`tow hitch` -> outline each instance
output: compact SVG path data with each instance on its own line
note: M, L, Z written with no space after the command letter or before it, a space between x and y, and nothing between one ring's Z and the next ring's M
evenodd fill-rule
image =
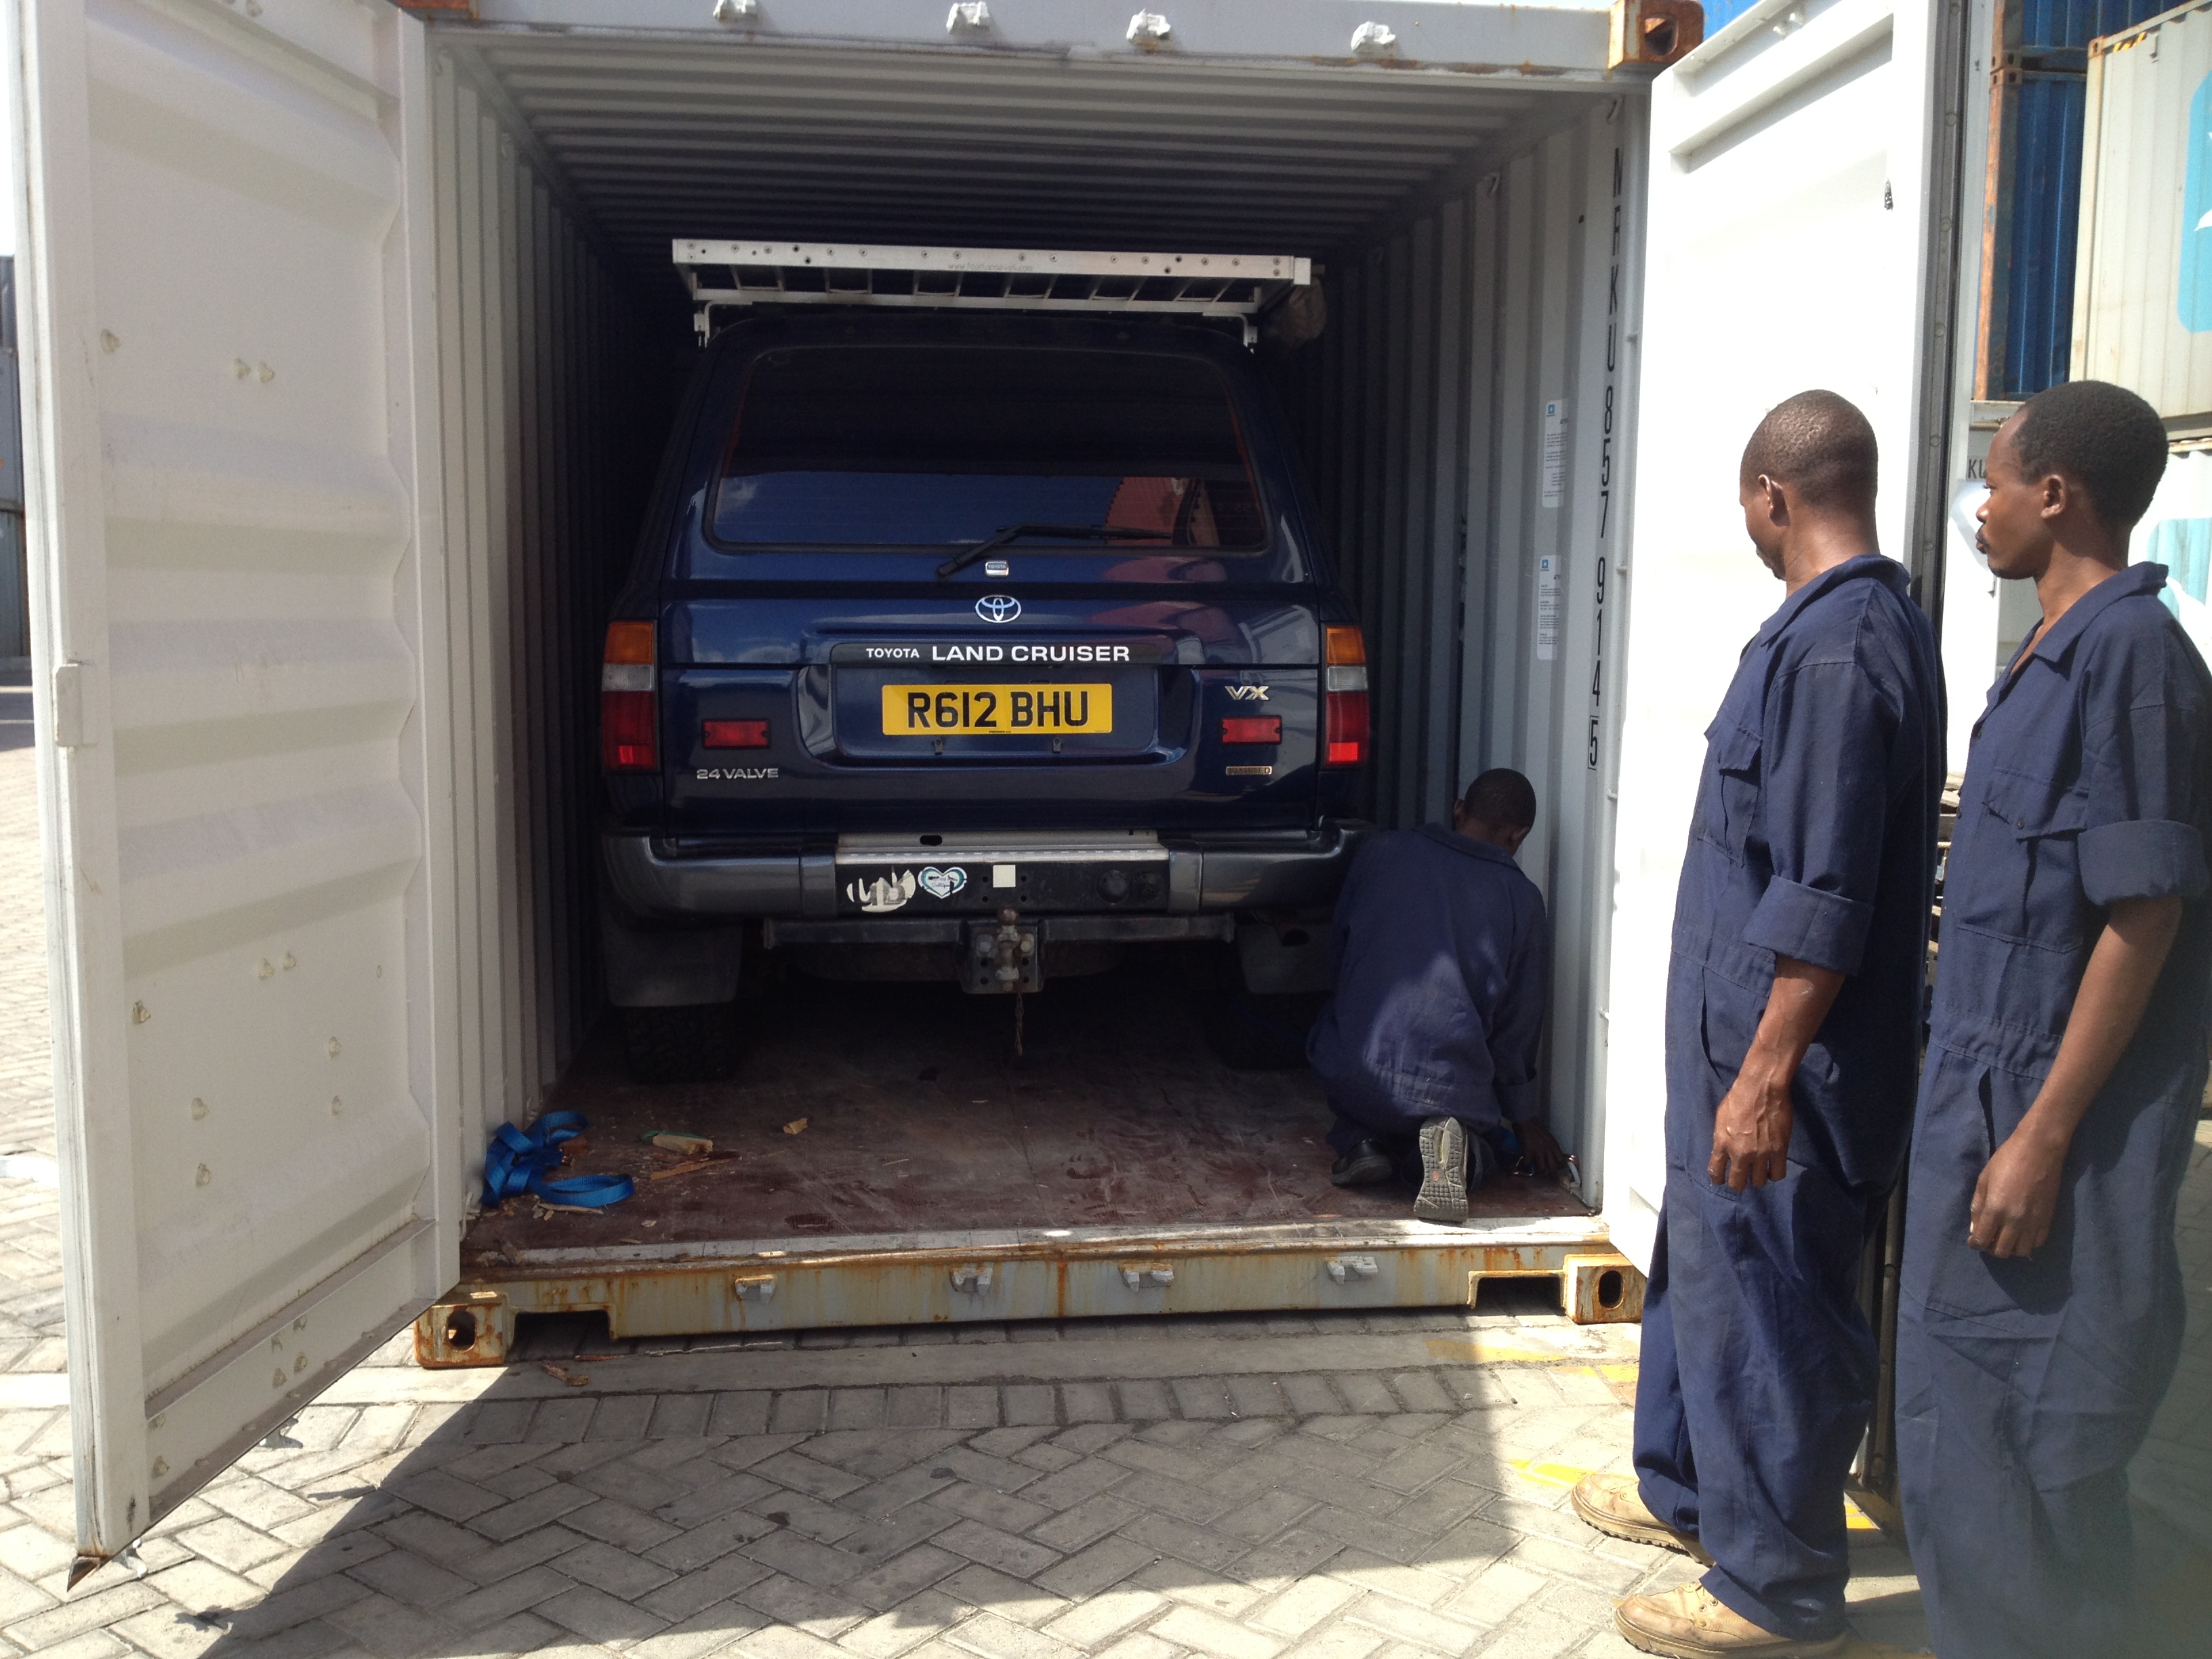
M1042 982L1038 923L1021 921L1014 909L1000 909L995 922L978 921L965 925L962 987L973 994L1016 994L1041 990Z
M1013 1055L1018 1060L1024 1055L1024 994L1042 988L1042 980L1038 923L1022 921L1014 908L1000 909L996 922L970 922L963 929L962 988L971 994L1012 994L1014 998Z

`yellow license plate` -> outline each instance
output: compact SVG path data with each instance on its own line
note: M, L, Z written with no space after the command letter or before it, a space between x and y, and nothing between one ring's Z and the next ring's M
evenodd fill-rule
M885 736L1004 735L1008 736L1110 732L1113 726L1112 686L1108 684L1030 684L887 685L882 690L883 727Z

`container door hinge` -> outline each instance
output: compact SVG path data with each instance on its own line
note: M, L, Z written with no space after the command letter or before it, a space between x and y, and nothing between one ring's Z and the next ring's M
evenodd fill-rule
M91 681L82 663L69 661L53 665L52 707L54 742L58 748L85 747L94 741L94 725L88 703Z
M736 1276L732 1282L732 1295L740 1301L771 1301L775 1294L776 1280L773 1274Z
M953 1291L965 1294L981 1295L992 1287L995 1267L990 1264L958 1266L951 1269L950 1277Z
M1379 1266L1373 1255L1332 1256L1324 1264L1326 1273L1330 1279L1338 1284L1345 1284L1352 1281L1373 1279L1379 1275Z
M1174 1268L1164 1264L1142 1267L1125 1265L1120 1267L1121 1277L1127 1288L1134 1291L1154 1287L1164 1287L1172 1285L1176 1277Z

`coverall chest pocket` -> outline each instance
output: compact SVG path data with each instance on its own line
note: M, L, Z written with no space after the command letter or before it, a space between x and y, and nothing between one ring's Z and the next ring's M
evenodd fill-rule
M1724 851L1738 865L1747 862L1746 848L1755 831L1763 780L1761 742L1759 732L1733 723L1725 714L1708 732L1709 763L1700 792L1696 817L1696 834Z
M1971 910L1964 918L1976 927L2008 937L2051 945L2066 942L2076 931L2081 902L2077 842L2087 819L2087 791L2073 781L1998 769L1990 775L1984 798L1984 816L1969 854L1978 866L1972 880L1957 884ZM1947 908L1953 890L1947 883Z

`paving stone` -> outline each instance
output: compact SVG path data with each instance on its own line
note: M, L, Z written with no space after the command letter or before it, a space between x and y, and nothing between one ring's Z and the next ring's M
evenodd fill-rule
M592 1494L562 1483L470 1518L469 1526L496 1542L506 1543L539 1526L563 1518L593 1504Z
M533 1613L594 1643L636 1641L658 1633L667 1623L642 1607L587 1585L578 1585L534 1606Z
M701 1611L691 1617L622 1650L627 1659L698 1659L728 1647L742 1637L765 1627L759 1614L734 1602L720 1602Z
M1080 1650L1068 1643L987 1611L953 1627L945 1638L952 1645L989 1659L1079 1659Z
M1060 1559L1059 1553L1044 1546L976 1521L963 1520L936 1535L935 1545L979 1563L1019 1577L1031 1578Z
M995 1388L973 1387L955 1387L945 1389L945 1421L949 1427L974 1429L996 1426L1000 1420L998 1391Z
M507 1575L443 1607L441 1616L449 1623L465 1630L486 1627L573 1588L573 1580L542 1564Z
M827 1640L836 1637L861 1620L849 1597L824 1591L781 1573L771 1573L769 1577L744 1588L737 1599L781 1625L795 1627Z
M757 1435L766 1431L772 1396L765 1392L720 1393L714 1396L706 1431L710 1435L725 1437Z
M1177 1606L1149 1628L1148 1633L1175 1645L1222 1659L1275 1659L1285 1644L1267 1632L1189 1606Z
M1111 1389L1103 1383L1089 1382L1061 1383L1059 1390L1061 1415L1069 1424L1109 1423L1115 1419L1115 1408Z
M936 1588L945 1595L975 1610L988 1609L1024 1623L1041 1625L1064 1610L1069 1602L1064 1598L981 1565L970 1565L939 1582Z
M569 1577L626 1600L638 1600L678 1577L672 1570L659 1565L627 1549L618 1549L605 1542L594 1540L556 1559L549 1565Z
M746 1556L731 1553L697 1569L678 1573L663 1584L639 1596L640 1604L660 1618L680 1621L688 1621L708 1608L720 1605L734 1606L737 1594L769 1576L770 1569Z
M889 1611L963 1568L963 1557L927 1542L908 1549L852 1579L846 1584L846 1593L868 1607Z
M1303 1638L1364 1594L1358 1587L1331 1577L1317 1576L1297 1579L1253 1614L1248 1622L1274 1635L1293 1640Z
M925 1589L906 1595L891 1609L851 1628L838 1638L837 1645L866 1659L897 1659L922 1644L933 1641L969 1614L969 1610L954 1601Z
M1164 1383L1151 1381L1123 1381L1113 1385L1121 1404L1121 1415L1125 1420L1139 1422L1171 1417L1174 1413L1168 1390Z
M1131 1587L1107 1590L1082 1601L1044 1626L1046 1633L1083 1650L1101 1646L1169 1606L1167 1598L1154 1591Z
M887 1392L885 1421L894 1426L936 1426L945 1419L945 1391L939 1387L911 1385L890 1388Z
M828 1390L800 1390L777 1395L769 1419L769 1428L777 1432L814 1433L827 1426Z
M404 1603L421 1607L435 1607L472 1593L477 1587L468 1579L447 1571L405 1550L396 1549L351 1568L348 1575L356 1581Z
M657 1519L619 1500L603 1498L573 1510L562 1510L558 1516L565 1527L601 1541L641 1553L680 1535L684 1528Z
M1001 1391L1002 1420L1010 1426L1049 1426L1059 1421L1057 1395L1053 1386L1042 1384L1011 1384Z

